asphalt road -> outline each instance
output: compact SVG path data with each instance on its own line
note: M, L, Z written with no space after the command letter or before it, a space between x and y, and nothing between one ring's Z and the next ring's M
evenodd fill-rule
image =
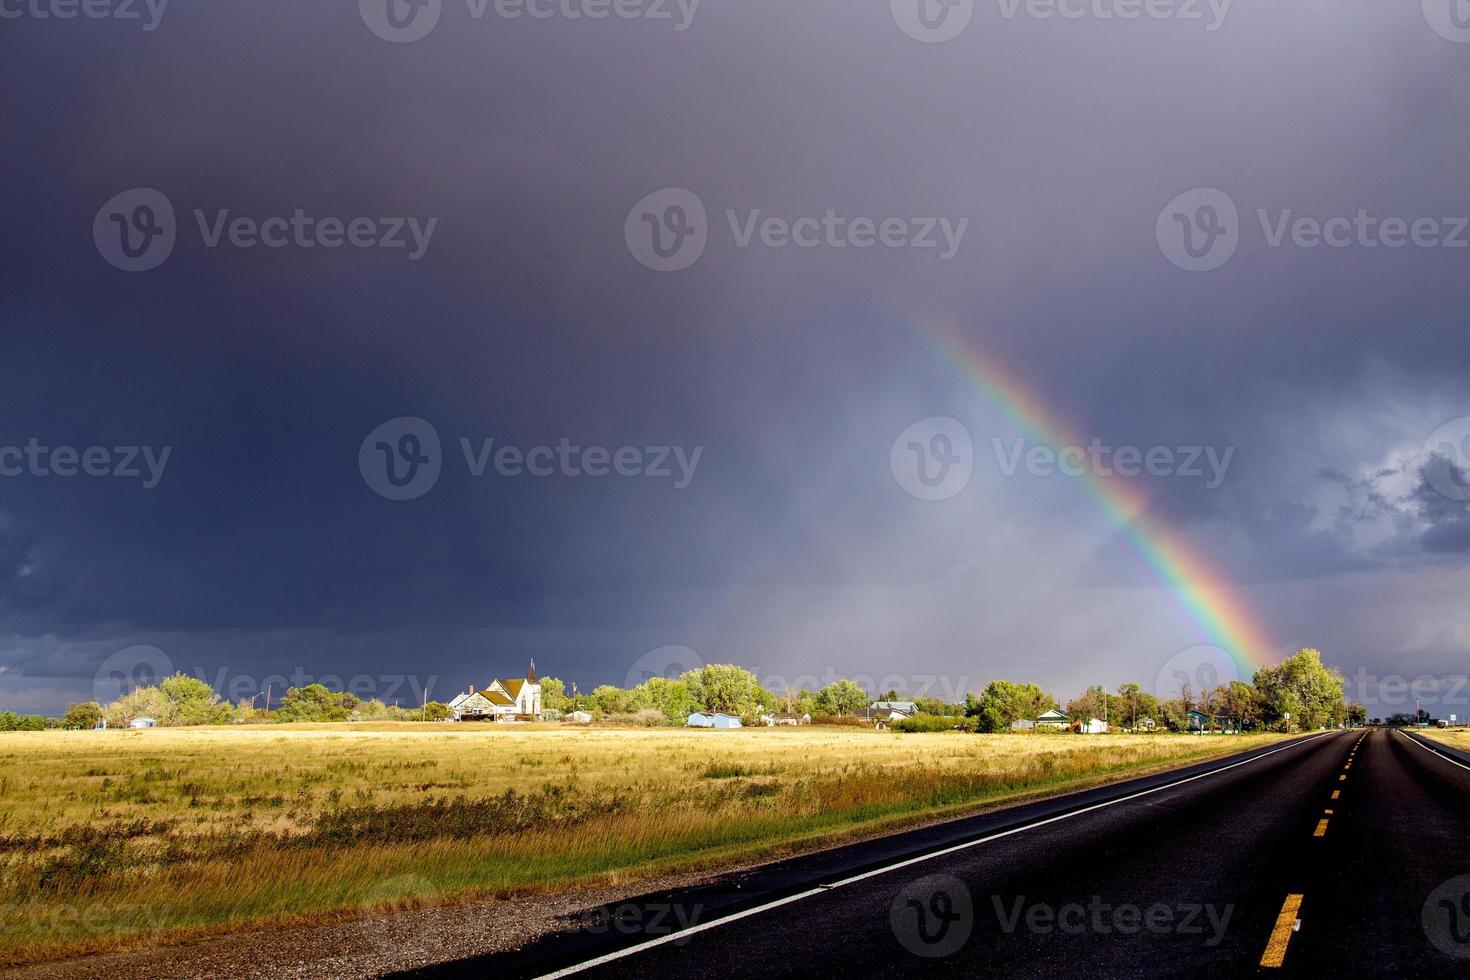
M1470 976L1470 758L1451 759L1404 732L1372 730L1319 735L1201 766L777 864L740 878L685 892L654 895L591 915L581 930L542 941L520 952L448 964L416 974L423 977L576 975L589 977L1000 976L1011 978L1224 976L1401 977Z

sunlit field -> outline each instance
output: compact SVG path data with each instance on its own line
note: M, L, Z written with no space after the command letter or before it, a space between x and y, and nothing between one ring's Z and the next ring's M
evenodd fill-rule
M1080 786L1122 773L1244 750L1274 737L903 734L837 728L707 731L378 724L93 732L45 732L0 734L0 913L0 963L16 963L258 925L331 919L378 907L485 899L622 883L675 871L714 868L969 810L1002 800Z
M1470 752L1470 729L1460 728L1447 730L1431 729L1425 729L1420 732L1432 739L1437 740L1451 747L1464 751Z

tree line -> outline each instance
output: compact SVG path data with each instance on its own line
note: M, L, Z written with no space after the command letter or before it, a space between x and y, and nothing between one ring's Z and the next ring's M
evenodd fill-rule
M1011 731L1017 721L1033 720L1048 710L1064 710L1070 721L1083 722L1098 717L1121 729L1188 730L1190 710L1227 720L1241 730L1303 730L1365 722L1365 709L1344 699L1342 674L1323 664L1318 650L1303 649L1277 666L1258 669L1250 683L1234 681L1196 692L1186 679L1172 697L1162 697L1135 683L1123 683L1115 692L1092 686L1063 705L1036 684L996 680L957 703L924 696L912 697L918 717L896 726L910 730L962 729L988 733ZM870 692L851 679L839 679L817 690L766 690L753 672L736 665L712 663L671 678L652 677L628 689L604 684L584 693L554 676L542 679L542 704L546 720L557 720L573 711L585 711L607 722L649 725L680 725L695 711L730 713L751 723L766 712L811 716L814 723L855 724L874 701L899 701L898 691ZM450 717L450 708L440 701L404 708L314 684L288 688L277 707L258 710L251 701L228 705L205 681L179 673L154 685L138 687L106 706L91 701L72 704L61 724L68 728L93 728L105 719L110 727L125 727L137 718L150 717L163 726L277 722L440 721Z

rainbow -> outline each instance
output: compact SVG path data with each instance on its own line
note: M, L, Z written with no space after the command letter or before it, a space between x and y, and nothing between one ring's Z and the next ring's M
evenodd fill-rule
M1104 477L1089 472L1076 480L1153 577L1165 587L1187 619L1204 630L1205 642L1219 646L1235 661L1242 679L1249 679L1257 668L1275 663L1274 644L1224 576L1180 533L1148 516L1148 499L1137 482L1121 477ZM915 330L923 345L971 383L1029 438L1058 451L1067 446L1086 446L1089 440L1080 437L1010 370L995 357L979 352L971 343L962 347L932 330Z

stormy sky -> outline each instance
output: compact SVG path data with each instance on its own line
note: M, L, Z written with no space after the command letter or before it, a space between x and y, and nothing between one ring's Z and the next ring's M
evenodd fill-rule
M886 688L959 696L995 677L1037 681L1065 699L1090 683L1155 682L1225 638L1185 615L1081 478L1006 459L1041 444L956 364L981 355L1081 444L1166 450L1173 464L1103 481L1148 502L1140 520L1188 544L1228 583L1279 657L1318 646L1374 708L1402 709L1377 680L1442 678L1424 700L1465 717L1470 573L1470 230L1470 12L1442 3L936 0L488 0L89 2L0 0L0 117L6 136L0 213L0 709L57 711L140 659L203 675L233 700L285 679L333 679L406 703L537 667L591 689L696 660L745 663L773 684L860 676ZM1179 463L1207 447L1229 465L1194 475Z

